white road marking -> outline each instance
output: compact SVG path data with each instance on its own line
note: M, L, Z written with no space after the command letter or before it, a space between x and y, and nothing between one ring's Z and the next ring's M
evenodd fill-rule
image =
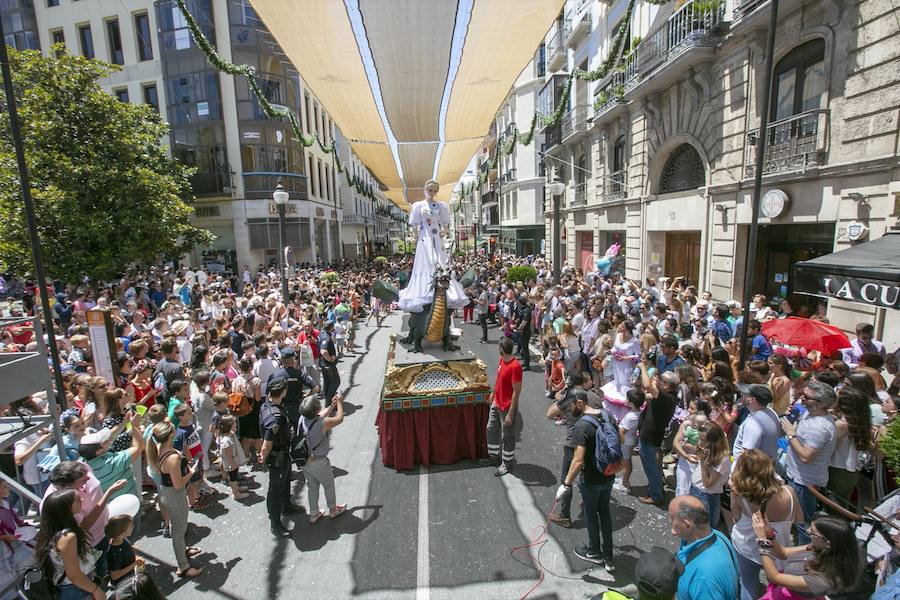
M430 559L429 536L429 501L428 468L420 465L419 472L419 502L418 519L417 554L416 600L430 600Z

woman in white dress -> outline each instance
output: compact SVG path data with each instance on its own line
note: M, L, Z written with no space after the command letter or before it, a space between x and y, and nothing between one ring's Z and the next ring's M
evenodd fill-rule
M434 273L438 267L448 268L448 256L443 246L445 231L449 224L449 210L447 204L433 199L440 187L436 180L429 180L426 184L424 190L426 198L412 205L408 224L417 230L416 251L411 276L406 286L399 292L399 305L402 310L416 313L422 311L424 306L433 302L434 295L433 286ZM447 295L447 304L449 308L462 308L468 303L468 299L460 284L451 277Z
M640 358L641 347L640 340L633 335L633 327L630 321L626 320L618 326L612 352L614 381L618 394L624 397L625 393L633 387L631 379L634 369Z
M641 355L641 343L639 338L635 337L633 332L634 326L630 320L626 320L618 325L608 358L612 365L612 379L601 388L604 394L603 406L608 411L620 422L630 409L629 404L626 399L626 392L633 388L632 375Z

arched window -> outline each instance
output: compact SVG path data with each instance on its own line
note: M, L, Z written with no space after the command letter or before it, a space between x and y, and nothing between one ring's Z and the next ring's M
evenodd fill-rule
M826 82L824 64L825 42L822 38L808 42L794 49L779 61L774 69L772 104L771 109L774 121L781 120L808 111L820 108L825 89Z
M682 144L673 151L667 160L660 176L659 193L665 193L692 190L706 185L706 175L702 160L696 150L689 144Z

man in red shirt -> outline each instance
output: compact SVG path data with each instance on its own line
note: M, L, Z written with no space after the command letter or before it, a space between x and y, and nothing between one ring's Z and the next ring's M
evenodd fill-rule
M522 366L513 354L514 347L511 339L503 336L499 343L500 358L494 390L490 394L491 406L486 431L488 452L491 458L501 460L496 475L502 476L512 471L514 463L515 441L515 425L518 414L518 403L522 385Z

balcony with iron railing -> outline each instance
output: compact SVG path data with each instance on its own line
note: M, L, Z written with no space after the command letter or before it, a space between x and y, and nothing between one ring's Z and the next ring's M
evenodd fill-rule
M622 170L612 172L605 178L604 193L604 201L609 201L618 200L626 197L626 172Z
M499 183L501 187L510 184L516 180L516 168L509 168L500 178Z
M484 143L485 146L488 146L497 139L497 130L496 121L492 121L490 126L486 137Z
M562 141L562 133L561 124L559 123L551 127L544 130L544 145L546 149L546 152L550 152L560 145Z
M828 144L828 125L830 114L829 109L817 109L798 114L772 123L767 128L767 143L763 165L763 175L793 172L805 172L807 168L825 164ZM754 177L756 169L756 160L759 137L759 129L748 132L747 139L748 148L747 157L746 178Z
M243 178L245 199L266 199L271 200L273 191L279 182L290 195L291 199L300 200L308 199L307 181L306 175L300 174L268 172L243 172Z
M489 191L481 195L481 206L484 208L497 204L498 200L496 192L493 190Z
M197 197L230 195L231 178L227 171L215 171L199 172L199 171L190 177L193 194ZM269 191L269 197L270 199L274 185Z
M588 182L583 182L575 185L572 191L571 200L569 204L569 208L575 208L587 206L589 200L590 188Z
M375 223L374 217L370 215L350 214L342 214L342 223L346 225L371 225Z
M504 139L508 138L512 135L516 128L516 124L513 120L505 127L500 138Z
M563 31L557 30L551 38L547 46L547 66L550 72L562 70L567 64L567 49L564 42L563 35Z
M567 47L574 48L588 35L590 31L592 18L590 10L587 10L580 14L577 12L571 12L566 15L564 31L564 36Z
M573 141L582 134L586 133L589 128L588 118L590 115L590 107L586 105L577 106L564 115L561 122L561 141L565 142L569 141Z
M683 75L687 68L712 53L721 36L727 31L730 22L726 21L724 0L689 0L671 15L666 22L648 34L627 57L624 67L626 93L648 81L645 91L664 88ZM670 78L660 77L663 73L671 74ZM649 81L656 82L650 86Z
M625 73L621 71L616 71L608 77L597 89L592 107L593 120L591 125L595 127L614 118L619 115L622 111L617 109L624 109L626 104L625 97Z
M772 0L734 0L732 14L732 27L735 32L742 32L751 31L759 27L767 27ZM805 0L779 0L779 17L787 16L796 9L802 6Z

